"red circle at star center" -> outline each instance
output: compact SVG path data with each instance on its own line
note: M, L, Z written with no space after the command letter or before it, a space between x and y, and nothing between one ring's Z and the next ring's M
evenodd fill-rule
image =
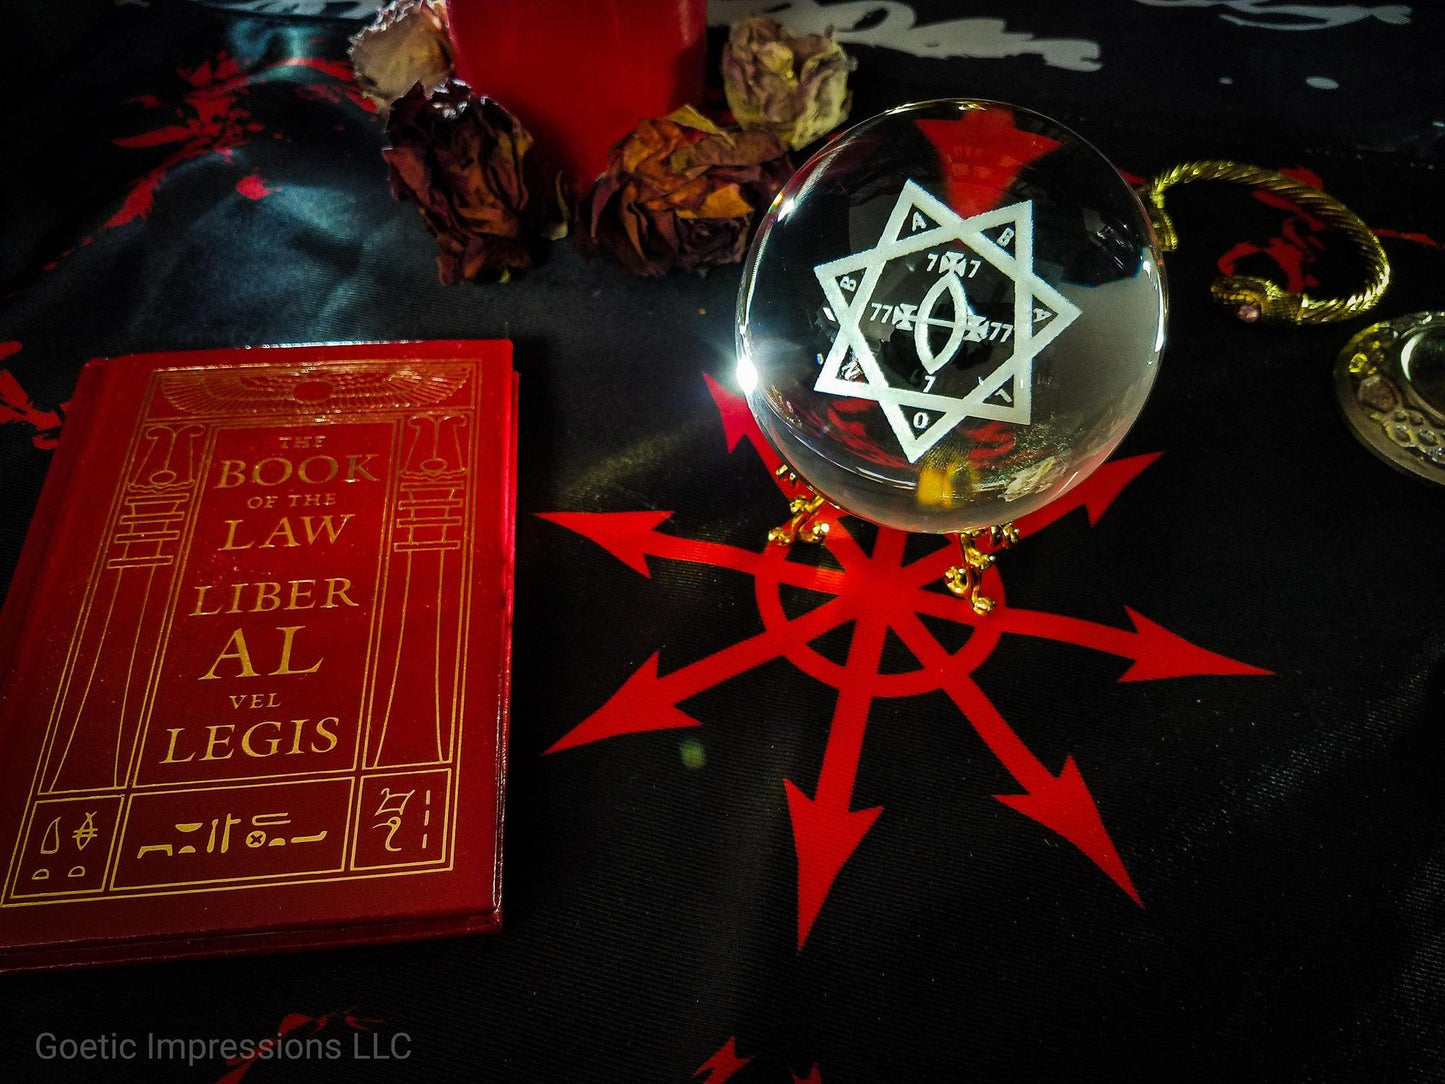
M925 664L899 672L884 672L879 664L861 670L851 658L846 665L829 658L813 645L823 635L853 621L855 639L865 624L878 623L902 633L901 625L916 626L918 612L909 605L928 582L939 579L936 553L905 562L903 553L906 534L882 527L871 553L864 550L840 519L831 519L828 546L846 567L837 599L842 601L837 622L809 640L785 636L797 615L790 617L784 604L782 568L789 560L789 548L770 545L754 579L759 614L767 630L785 635L784 654L793 665L813 679L840 690L846 686L876 698L909 697L940 690L949 676L972 672L989 657L1002 634L996 623L978 619L965 599L957 599L957 623L972 629L962 647L952 652L924 629L936 650L929 652L935 657L948 656L947 668ZM1004 600L1004 585L995 567L984 575L984 592L1001 605Z

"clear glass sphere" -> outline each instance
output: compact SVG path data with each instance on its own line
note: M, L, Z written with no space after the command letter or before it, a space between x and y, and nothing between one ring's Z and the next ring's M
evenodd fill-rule
M1164 338L1166 297L1159 251L1143 207L1129 185L1100 153L1058 122L1016 106L984 101L944 100L905 106L865 121L834 140L802 167L775 200L752 243L740 292L737 326L738 378L762 431L792 468L820 493L852 514L906 531L955 532L1017 519L1066 493L1104 461L1136 418L1153 383Z

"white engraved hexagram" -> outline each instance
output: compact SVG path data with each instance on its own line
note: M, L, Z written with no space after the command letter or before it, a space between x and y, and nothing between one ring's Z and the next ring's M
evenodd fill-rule
M905 183L876 247L815 266L814 271L840 327L814 387L819 392L878 402L910 463L915 462L966 417L1030 424L1033 359L1079 316L1079 309L1035 273L1033 265L1033 204L1026 201L964 219L912 180ZM890 385L860 328L860 322L887 262L948 243L960 243L1015 283L1013 353L963 398ZM933 375L951 360L971 331L984 321L969 307L959 265L946 252L940 263L940 277L917 306L894 306L903 311L902 327L913 324L915 348L927 374ZM935 353L928 335L933 326L952 328L945 346ZM1013 230L1013 252L983 233L1000 227ZM953 320L933 319L932 312L946 292L953 304ZM850 354L865 379L860 381L843 376ZM1013 383L1012 402L988 402ZM932 419L920 430L913 425L921 412ZM850 301L842 279L856 284ZM904 238L905 226L917 231Z

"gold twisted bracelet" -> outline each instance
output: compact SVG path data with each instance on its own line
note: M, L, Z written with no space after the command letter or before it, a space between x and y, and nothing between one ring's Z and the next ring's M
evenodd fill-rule
M1225 181L1273 192L1309 211L1350 238L1366 263L1370 278L1365 288L1344 298L1314 299L1302 293L1290 293L1262 277L1232 275L1219 278L1210 285L1213 299L1242 320L1300 324L1315 324L1342 321L1365 313L1375 306L1391 281L1389 264L1381 244L1367 225L1344 205L1326 193L1269 169L1219 160L1185 162L1151 179L1139 189L1164 252L1177 250L1178 234L1164 207L1164 191L1176 185L1200 181Z

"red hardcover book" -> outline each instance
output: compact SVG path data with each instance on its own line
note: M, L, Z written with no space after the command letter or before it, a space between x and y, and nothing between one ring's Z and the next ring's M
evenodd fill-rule
M6 863L0 898L0 969L23 969L356 943L495 930L500 925L501 855L512 596L516 386L508 342L454 341L146 354L98 361L85 366L0 621L0 852Z

